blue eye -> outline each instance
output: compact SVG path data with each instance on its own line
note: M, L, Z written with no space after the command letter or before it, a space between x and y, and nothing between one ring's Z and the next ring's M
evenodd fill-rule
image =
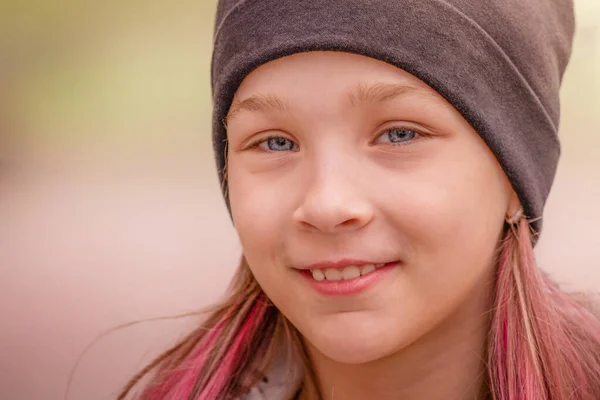
M382 133L377 139L376 142L381 143L385 143L398 144L410 141L420 135L415 131L410 129L402 128L391 128Z
M257 144L260 147L264 150L277 152L284 151L298 151L298 145L291 140L283 137L278 136L276 137L270 137L264 140Z

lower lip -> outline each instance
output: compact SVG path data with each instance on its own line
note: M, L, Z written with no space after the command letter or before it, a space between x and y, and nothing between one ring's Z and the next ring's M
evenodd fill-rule
M398 262L389 263L364 276L362 276L348 280L330 281L325 279L320 281L315 280L312 275L311 271L307 270L299 271L316 291L322 294L331 296L344 295L351 295L360 293L375 285L391 273L394 268L400 265L399 261Z

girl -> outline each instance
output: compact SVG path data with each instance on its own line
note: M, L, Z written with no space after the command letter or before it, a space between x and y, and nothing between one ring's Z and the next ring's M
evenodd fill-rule
M133 378L119 398L124 398L143 377L153 372L139 399L266 399L270 400L437 399L555 400L600 398L600 322L581 301L564 294L536 266L532 250L542 226L542 212L558 163L559 86L569 58L574 26L572 4L567 0L401 0L221 0L218 7L212 70L214 106L214 147L225 198L243 248L242 260L227 297L214 308L203 324Z

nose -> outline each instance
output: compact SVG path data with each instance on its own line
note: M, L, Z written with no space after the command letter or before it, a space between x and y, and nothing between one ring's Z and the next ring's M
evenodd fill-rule
M367 189L360 186L359 172L352 167L346 168L339 164L334 164L330 161L327 165L318 169L317 173L308 177L309 183L302 202L293 214L294 221L303 228L328 234L337 233L342 233L360 229L369 223L374 216L372 203L369 201Z

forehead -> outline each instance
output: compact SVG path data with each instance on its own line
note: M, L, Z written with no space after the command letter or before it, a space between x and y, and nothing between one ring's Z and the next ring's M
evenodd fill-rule
M384 62L361 55L339 52L307 52L281 58L262 65L246 77L236 92L228 117L229 118L241 111L286 111L298 101L307 101L321 103L330 101L343 102L350 106L356 106L363 103L380 103L397 98L407 97L439 100L445 103L444 99L435 91L422 81L405 71Z
M429 86L414 76L403 70L385 62L361 55L343 52L323 51L314 51L294 54L271 61L260 66L249 74L243 81L236 92L236 96L241 96L257 88L270 89L277 89L281 83L292 84L302 82L302 84L325 84L329 87L346 84L353 81L391 81L417 87L425 88L434 91Z

